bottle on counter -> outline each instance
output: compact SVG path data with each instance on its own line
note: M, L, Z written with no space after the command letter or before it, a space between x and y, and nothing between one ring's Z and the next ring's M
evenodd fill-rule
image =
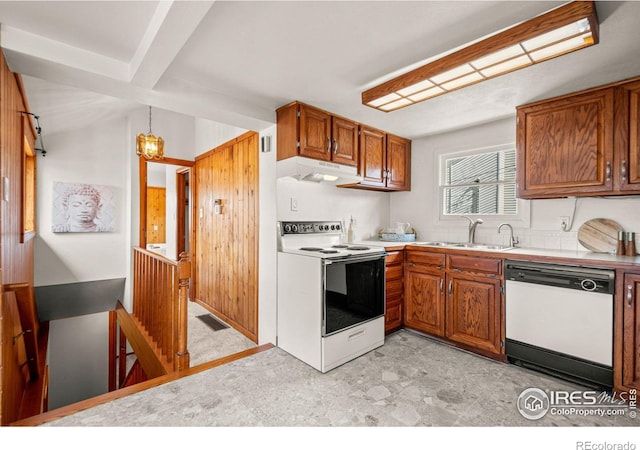
M351 244L354 243L355 239L355 226L353 217L351 217L347 233L347 243Z
M623 230L618 232L618 237L616 251L616 255L620 256L626 254L626 234Z
M635 239L635 232L628 232L627 234L627 238L625 252L626 256L635 256L637 255Z

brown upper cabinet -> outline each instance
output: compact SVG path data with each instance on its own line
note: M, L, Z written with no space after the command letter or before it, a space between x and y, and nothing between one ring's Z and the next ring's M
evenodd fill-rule
M363 179L360 183L341 186L353 188L388 191L410 190L411 156L411 140L390 134L296 101L277 109L277 159L281 160L296 156L301 156L348 165L356 166Z
M281 160L294 156L303 156L319 160L331 161L342 164L356 166L358 162L358 123L349 120L298 102L294 102L277 110L277 159Z
M640 153L640 78L607 85L585 91L517 107L517 196L521 198L554 198L572 196L624 195L640 192L640 167L638 162Z
M365 126L360 126L360 175L364 176L361 183L349 187L370 188L377 188L383 190L410 190L411 152L411 141L407 139Z

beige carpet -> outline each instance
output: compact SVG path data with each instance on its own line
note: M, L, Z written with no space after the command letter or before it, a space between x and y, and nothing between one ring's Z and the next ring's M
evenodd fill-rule
M222 330L215 331L196 316L210 314L206 309L194 302L188 301L188 329L187 348L190 354L190 365L191 367L242 351L256 346L256 344L241 333L230 326ZM222 320L216 317L219 321L223 322Z

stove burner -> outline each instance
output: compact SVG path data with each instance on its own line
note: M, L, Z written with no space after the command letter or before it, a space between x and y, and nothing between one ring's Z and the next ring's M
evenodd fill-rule
M340 253L336 250L332 250L329 249L325 250L320 250L320 253L327 254L331 254Z
M348 248L348 245L340 244L336 245L333 245L332 248Z
M321 251L322 249L323 248L315 247L302 247L298 250L307 251Z
M346 250L361 251L368 250L371 248L364 246L350 246L346 248L348 249Z

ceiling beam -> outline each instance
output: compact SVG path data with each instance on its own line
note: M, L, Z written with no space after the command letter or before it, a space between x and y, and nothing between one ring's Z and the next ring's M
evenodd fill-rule
M156 10L130 64L130 81L135 85L147 88L154 88L159 80L177 56L184 45L191 36L208 12L215 1L199 1L193 2L172 1L168 2L159 2Z
M255 105L215 92L196 89L182 82L165 82L162 88L149 89L131 84L130 82L108 77L61 64L19 53L5 48L5 56L12 71L62 85L82 89L101 94L163 109L191 116L198 117L242 128L259 131L275 124L275 111Z
M69 45L12 27L1 25L0 30L0 41L4 50L19 54L28 55L33 58L48 62L63 65L78 70L100 75L117 80L126 81L129 77L129 65L124 62L80 48ZM11 69L15 72L11 65L11 61L8 61Z

